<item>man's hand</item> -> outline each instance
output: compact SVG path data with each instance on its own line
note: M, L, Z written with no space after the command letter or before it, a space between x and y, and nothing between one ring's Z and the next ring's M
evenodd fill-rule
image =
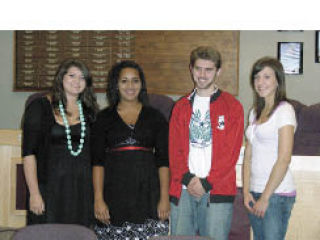
M204 193L205 195L205 191L203 187L199 178L197 177L193 177L189 183L187 187L187 191L192 195L199 198L203 196Z

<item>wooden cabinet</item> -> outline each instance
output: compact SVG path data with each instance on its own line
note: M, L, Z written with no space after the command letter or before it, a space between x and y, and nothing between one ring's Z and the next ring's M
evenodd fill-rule
M21 145L21 130L6 130L0 129L0 226L13 227L23 227L26 223L26 210L22 210L18 203L17 198L22 193L16 189L22 189L17 187L17 183L22 185L21 181L17 181L17 179L21 180L21 176L17 178L17 172L20 176L22 172ZM24 198L22 201L26 200Z
M286 239L295 240L318 240L320 235L320 210L319 206L320 200L320 156L293 156L291 166L293 173L297 189L297 195L296 200L289 223Z

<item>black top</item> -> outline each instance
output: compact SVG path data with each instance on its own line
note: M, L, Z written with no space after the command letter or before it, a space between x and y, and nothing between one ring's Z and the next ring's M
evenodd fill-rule
M36 155L39 188L45 204L45 214L41 216L37 216L28 211L28 224L47 223L59 223L80 224L88 226L92 223L93 215L93 201L92 178L92 172L90 152L90 129L87 116L85 113L86 127L83 150L78 156L74 157L67 148L67 141L65 131L65 127L56 122L50 102L46 97L42 97L33 101L26 109L25 114L23 132L23 156ZM71 132L72 145L75 152L78 148L81 130L80 123L70 126Z
M103 166L105 170L104 187L104 198L109 208L111 224L119 226L125 222L138 223L142 223L147 219L157 219L157 206L160 195L160 191L158 167L168 167L168 123L160 112L151 107L143 106L139 115L136 123L133 127L126 124L122 119L115 108L110 107L103 110L97 115L97 120L92 129L92 150L93 164ZM124 146L133 146L152 148L153 151L130 150L117 152L111 151L111 149Z

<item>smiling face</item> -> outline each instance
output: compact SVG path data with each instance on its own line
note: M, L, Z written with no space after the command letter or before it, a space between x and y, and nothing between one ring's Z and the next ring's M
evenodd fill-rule
M202 59L197 59L194 64L194 67L190 66L190 70L195 84L195 86L197 89L197 93L201 96L209 96L213 93L215 86L214 84L217 76L219 75L221 69L217 69L214 62L210 60Z
M266 102L273 102L275 98L276 90L277 92L278 82L275 73L273 69L267 66L266 66L259 72L254 76L254 87L259 97L264 98Z
M71 66L63 77L63 88L65 93L67 97L78 97L79 94L83 92L86 86L86 81L84 76L80 69L74 66Z
M139 78L139 73L136 69L132 68L125 68L121 70L118 81L118 87L119 91L120 101L138 101L138 97L141 90L141 85L142 87L140 76Z

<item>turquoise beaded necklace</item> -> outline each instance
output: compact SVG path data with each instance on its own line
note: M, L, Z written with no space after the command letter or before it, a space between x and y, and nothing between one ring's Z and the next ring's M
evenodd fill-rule
M60 114L62 117L65 128L65 131L67 139L67 147L71 154L71 155L76 156L78 156L81 152L83 147L85 135L86 126L85 125L85 120L84 118L82 105L80 100L77 100L78 110L79 108L79 113L81 128L81 133L79 146L77 151L73 151L72 146L71 134L71 130L65 113L62 102L60 99L59 104L59 108Z

